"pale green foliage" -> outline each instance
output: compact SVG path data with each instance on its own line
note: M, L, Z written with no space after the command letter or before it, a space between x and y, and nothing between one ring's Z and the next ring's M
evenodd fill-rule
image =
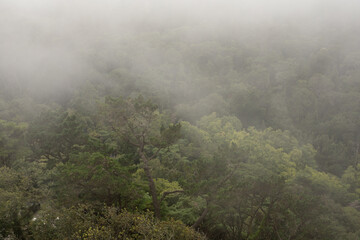
M0 237L4 238L12 234L20 238L25 236L22 229L26 226L33 215L38 209L38 198L39 192L33 186L34 182L31 178L25 175L25 171L21 174L16 170L6 167L1 167L0 171Z
M179 191L183 190L179 184L179 183L175 181L171 182L165 179L161 178L158 178L154 180L156 184L157 191L158 191L160 196L162 196L165 192L169 192L179 190Z
M349 190L357 194L358 198L360 197L360 174L359 169L360 165L359 163L355 169L352 165L347 168L342 176L342 181L347 184L349 185Z
M131 239L178 240L201 240L206 238L189 227L185 226L182 222L171 219L167 221L160 221L155 219L151 212L139 213L131 213L125 210L120 211L112 207L104 207L96 211L90 207L85 205L81 205L76 208L64 209L60 211L48 212L41 212L36 220L32 221L31 226L34 239L83 239L92 240L103 239Z
M333 175L322 172L317 171L311 168L307 167L302 171L298 173L298 178L303 181L307 182L313 190L315 192L319 194L328 195L333 199L341 203L348 203L351 199L351 195L347 191L347 186L337 177Z

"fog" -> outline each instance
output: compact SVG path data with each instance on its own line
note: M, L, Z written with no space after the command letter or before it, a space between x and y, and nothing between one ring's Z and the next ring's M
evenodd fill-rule
M360 239L360 0L133 0L0 0L0 239L185 239L337 239Z
M121 52L116 48L124 43L125 38L130 43L134 37L149 32L162 32L170 29L187 28L174 36L168 41L209 41L223 37L230 39L237 36L244 41L248 40L247 36L255 37L262 43L267 42L266 38L291 32L297 32L294 36L323 35L324 41L330 42L328 38L336 38L343 49L357 45L354 37L359 28L360 5L359 1L288 1L282 0L264 1L216 1L166 1L162 0L140 1L116 1L112 0L98 1L89 1L81 0L70 2L55 0L50 1L42 0L20 1L0 0L0 76L2 82L16 84L20 92L31 88L44 93L52 89L70 89L85 79L99 79L105 76L100 76L90 60L95 54L110 67L121 60ZM133 61L133 71L143 71L143 66L134 47ZM160 59L162 48L153 48L148 57L162 61L170 61L166 58ZM137 42L148 47L149 42L138 37ZM144 47L139 45L140 51Z

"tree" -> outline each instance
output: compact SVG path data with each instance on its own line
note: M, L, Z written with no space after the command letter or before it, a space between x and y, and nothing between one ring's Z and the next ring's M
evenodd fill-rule
M181 125L178 123L173 123L168 115L159 112L157 106L150 101L145 99L141 96L133 99L131 98L125 100L121 98L107 98L103 107L104 121L110 128L115 136L116 137L121 139L130 145L135 147L145 173L148 182L149 190L152 200L155 215L157 218L161 218L160 207L160 202L158 197L150 163L154 159L156 158L161 150L166 148L173 144L180 136L180 131Z
M35 159L46 158L48 163L48 168L53 168L58 163L65 163L69 160L71 153L76 153L80 149L87 144L88 137L87 130L87 126L86 122L80 115L73 111L69 110L60 110L43 112L35 121L30 124L28 133L27 140L33 152L33 158Z
M4 166L0 168L0 238L5 238L12 235L16 235L16 239L25 239L26 235L26 227L34 214L38 211L40 206L39 201L39 189L36 188L37 182L34 181L33 176L28 176L25 170L17 170Z
M56 183L55 188L57 193L56 198L61 205L70 207L77 203L86 203L95 205L100 204L105 204L109 206L114 205L121 209L123 208L130 209L140 208L143 195L139 187L134 184L131 174L134 170L135 166L125 166L122 164L124 156L114 157L107 157L98 152L91 153L87 152L82 152L77 154L72 154L68 162L64 164L57 165L56 172L58 173L55 177Z

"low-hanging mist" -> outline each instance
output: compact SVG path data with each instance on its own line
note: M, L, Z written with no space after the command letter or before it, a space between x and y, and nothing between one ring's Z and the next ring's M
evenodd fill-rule
M291 239L295 240L318 239L352 240L360 239L360 75L360 3L356 1L325 0L299 1L271 0L209 1L122 0L86 1L0 0L0 239L225 239Z

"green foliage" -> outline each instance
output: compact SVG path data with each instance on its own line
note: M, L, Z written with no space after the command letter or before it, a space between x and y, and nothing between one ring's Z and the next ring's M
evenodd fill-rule
M130 209L134 209L140 204L143 193L133 182L131 174L135 167L121 165L123 159L122 155L117 158L106 157L100 153L91 153L85 152L77 154L73 154L67 163L58 165L57 168L58 173L57 180L57 184L56 188L58 192L57 199L61 202L63 206L71 206L77 202L91 202L99 204L104 203L111 205L116 205L121 208L125 207Z
M29 154L29 149L26 147L24 139L25 135L25 132L27 128L27 123L18 123L6 121L0 119L0 167L4 166L11 167L18 158L22 158Z
M289 32L293 22L280 26L249 28L246 24L239 27L249 30L246 35L224 29L220 31L213 26L206 31L201 23L194 27L186 23L166 23L165 26L139 26L140 31L124 31L115 41L117 46L102 52L88 45L79 48L90 67L91 77L75 88L65 93L56 89L50 90L17 82L8 82L6 75L0 77L0 238L39 239L205 239L188 225L204 232L211 239L347 239L352 240L359 239L360 211L359 203L360 191L360 116L359 51L351 47L341 47L342 37L346 37L347 46L355 46L360 40L351 27L341 24L308 32L295 28ZM326 36L334 34L332 29L342 29L336 38Z
M27 176L26 171L19 171L6 167L1 167L0 171L0 237L3 238L13 235L20 239L26 236L25 230L31 218L40 207L39 200L39 192L34 185L36 184L31 177L33 176Z
M48 161L48 167L51 168L60 162L64 163L68 161L71 154L80 150L86 146L88 137L87 135L86 122L79 115L71 111L65 111L60 110L56 111L50 111L42 113L29 127L28 138L28 142L31 147L34 154L34 158L38 158L45 157Z
M120 211L116 208L112 207L104 207L95 211L91 207L84 205L54 212L44 212L38 215L38 218L31 223L31 228L35 239L116 239L147 239L166 240L164 239L183 240L204 239L206 238L189 227L185 226L182 222L174 220L162 221L156 220L150 212L140 213L131 213L125 210Z
M344 183L349 185L349 191L355 193L359 199L360 195L360 174L359 169L360 165L358 164L355 168L351 166L348 167L342 176L342 178L341 178Z
M118 138L120 137L132 144L136 146L143 137L145 143L153 148L163 148L170 145L176 141L180 136L179 134L181 126L180 124L172 123L168 116L159 112L156 105L151 102L140 95L136 98L132 99L132 98L125 100L121 98L106 98L105 104L102 107L102 111L104 115L103 120L105 124Z

